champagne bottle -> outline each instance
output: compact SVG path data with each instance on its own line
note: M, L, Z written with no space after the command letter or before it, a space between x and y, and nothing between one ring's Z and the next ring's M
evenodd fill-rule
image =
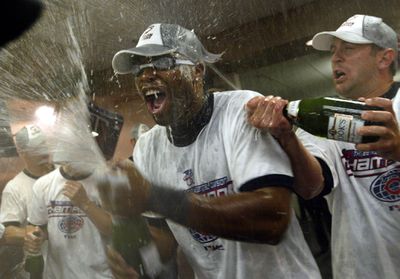
M33 279L42 279L43 277L44 264L44 260L42 255L40 251L38 253L32 254L30 253L26 255L25 263L24 267L25 271L29 273L30 277L28 278ZM40 232L35 231L33 233L35 236L40 237Z
M322 97L324 98L306 99L293 101L289 102L284 111L285 116L295 125L314 135L340 141L356 143L365 143L378 141L379 137L373 136L361 136L356 134L358 127L373 125L382 125L382 123L366 121L361 118L361 112L368 110L382 110L382 108L373 106L369 106L362 102L358 101L354 101L328 97Z
M113 215L112 241L112 245L114 249L118 251L128 264L134 268L139 275L139 279L145 279L154 278L160 272L162 267L157 249L151 238L146 221L142 216L130 217L124 217Z
M118 174L107 174L104 179L106 179L110 186L110 203L112 214L112 245L115 250L119 252L126 262L135 269L138 274L140 279L144 279L155 278L161 271L162 265L158 251L153 241L148 228L147 223L143 216L139 215L131 215L129 211L129 203L130 189L129 182L126 176L120 173Z

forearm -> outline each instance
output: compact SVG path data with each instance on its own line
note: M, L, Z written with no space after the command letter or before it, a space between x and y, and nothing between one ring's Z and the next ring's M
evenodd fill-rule
M12 245L23 246L24 242L25 232L25 228L18 227L10 225L5 227L5 230L3 236L0 240L0 244L5 245Z
M226 196L211 198L201 196L190 193L180 193L170 190L168 197L172 199L175 194L177 198L172 201L169 199L159 200L156 205L156 199L152 198L152 204L149 205L152 209L159 212L169 218L191 228L203 233L216 235L224 238L242 241L267 243L274 244L278 243L286 230L290 217L290 190L280 187L272 187L252 192L242 193ZM164 188L163 193L160 197L166 196ZM170 201L167 205L166 201ZM153 190L152 195L155 195Z
M324 178L321 166L316 158L309 152L306 149L294 132L292 134L284 139L277 140L290 159L292 169L294 174L294 191L305 199L309 199L318 195L324 189Z
M99 207L94 203L92 201L88 201L83 205L82 204L81 209L86 213L88 217L94 224L100 232L102 234L106 236L111 236L112 230L112 221L111 214L103 209Z

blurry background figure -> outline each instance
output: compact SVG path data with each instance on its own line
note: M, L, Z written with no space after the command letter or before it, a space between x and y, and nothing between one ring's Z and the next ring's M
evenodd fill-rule
M28 209L28 218L29 222L40 227L48 237L49 245L47 260L44 270L44 278L112 278L106 262L104 247L106 239L111 233L111 217L103 207L97 187L98 172L103 173L105 167L105 160L90 127L90 114L87 107L86 98L72 98L60 105L55 126L50 134L51 141L50 154L54 154L54 161L63 166L38 180L33 189L33 199L31 205ZM39 248L44 239L28 234L27 247L28 252L33 253ZM97 130L96 135L102 136L104 131Z
M15 136L15 140L18 153L24 164L24 169L8 182L2 194L0 213L0 221L6 228L3 236L0 240L1 245L5 245L0 248L0 278L26 278L27 274L23 270L23 257L22 248L26 231L34 231L33 227L27 226L27 208L32 199L32 188L37 179L55 168L50 162L48 150L46 143L46 139L41 129L35 125L27 125L17 132Z
M41 227L44 231L44 235L48 235L49 247L47 259L44 270L44 278L62 278L66 279L89 278L112 278L111 273L108 269L104 249L105 242L111 233L111 216L103 209L99 193L97 189L97 175L95 169L87 167L81 169L79 164L73 163L66 163L61 167L38 180L33 190L33 199L28 211L28 222ZM27 242L28 252L35 253L44 241L40 238L29 234Z
M132 146L132 152L133 154L133 150L138 139L141 135L149 130L149 128L146 124L140 123L134 125L133 126L130 132L130 142ZM128 158L133 161L133 159L132 155Z

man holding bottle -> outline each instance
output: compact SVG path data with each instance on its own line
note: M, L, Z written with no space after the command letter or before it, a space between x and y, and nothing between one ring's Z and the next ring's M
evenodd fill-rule
M400 231L400 133L399 129L400 105L399 83L392 81L397 68L398 50L398 42L396 32L379 18L365 15L355 15L347 20L335 32L322 32L315 35L312 42L313 47L319 50L331 51L331 59L334 84L337 92L343 97L355 100L362 100L368 105L381 107L383 111L364 111L361 116L364 120L381 123L381 125L365 126L358 129L359 136L378 136L379 140L375 142L354 144L317 138L299 129L295 133L282 112L287 101L273 96L253 98L247 105L248 117L251 124L261 129L266 129L276 137L290 158L295 176L295 190L306 199L330 193L327 197L332 213L332 257L334 278L368 278L397 278L400 273L398 262L400 255L400 246L397 238ZM307 185L304 179L310 180Z
M22 248L25 242L25 236L32 233L37 230L33 226L29 226L27 222L28 212L28 206L32 201L32 188L37 179L55 168L50 161L50 157L44 134L40 128L36 125L26 125L15 134L15 141L18 153L24 164L24 169L11 180L7 184L3 191L2 195L0 213L0 221L5 227L4 233L0 240L0 244L9 245L13 246L4 248L6 253L8 252L8 257L4 261L11 261L15 246ZM23 271L18 269L17 265L14 271L22 278L27 274ZM0 270L0 275L6 276L4 272L4 270Z
M140 137L134 151L134 165L127 160L119 166L127 172L132 192L129 212L139 214L149 209L166 217L169 228L191 265L197 278L207 279L222 278L320 278L320 274L290 205L292 177L288 159L270 133L256 134L257 130L248 125L243 107L249 99L260 94L249 91L219 92L211 95L204 88L205 64L216 62L221 56L207 52L193 32L174 24L152 24L141 36L136 48L120 51L113 58L113 68L117 73L134 74L136 87L147 106L157 125ZM109 253L109 260L116 278L136 278L137 274L112 249ZM145 179L141 184L135 165Z

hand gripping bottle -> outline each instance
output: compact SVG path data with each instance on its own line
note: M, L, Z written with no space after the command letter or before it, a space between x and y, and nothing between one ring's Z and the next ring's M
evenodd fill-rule
M30 277L28 278L33 279L42 279L43 277L44 263L44 259L39 249L39 252L34 254L28 253L26 255L25 263L24 267L25 271L29 273ZM32 233L39 238L40 236L40 232L36 231Z
M369 106L362 102L347 100L336 98L326 97L322 98L298 100L289 102L284 111L285 116L295 125L314 135L340 141L356 143L365 143L377 141L380 137L372 136L361 136L356 134L357 129L362 126L377 125L382 125L382 123L372 122L361 119L361 112L368 110L383 110L379 107Z
M152 240L146 221L142 215L133 215L129 212L131 192L128 179L126 176L120 173L105 174L105 179L110 186L109 197L112 214L112 247L121 254L125 261L137 271L141 279L155 278L161 272L162 266L158 251Z

